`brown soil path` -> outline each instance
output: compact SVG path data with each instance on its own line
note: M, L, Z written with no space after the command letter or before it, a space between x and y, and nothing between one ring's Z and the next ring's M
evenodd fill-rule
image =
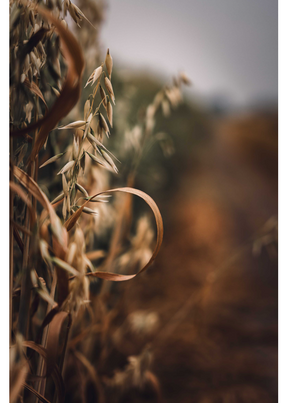
M270 217L277 215L277 116L256 115L222 119L215 122L212 138L203 146L197 168L189 169L181 174L180 190L164 208L169 211L169 218L165 224L165 236L162 250L154 266L148 272L134 280L133 285L125 284L125 303L127 314L137 309L156 311L160 319L160 329L151 343L154 359L152 369L162 384L163 397L166 402L264 402L275 402L277 397L277 259L273 242L258 256L253 256L251 239ZM138 354L139 345L130 343L126 350L131 354Z

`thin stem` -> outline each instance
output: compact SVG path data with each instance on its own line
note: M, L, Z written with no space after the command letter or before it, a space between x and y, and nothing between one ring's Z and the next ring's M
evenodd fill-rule
M27 337L27 333L29 318L30 295L31 289L31 282L29 270L28 266L30 237L26 234L24 234L24 246L22 266L22 275L21 286L20 303L19 310L18 327L18 331L23 335L26 340ZM25 223L25 227L29 230L31 230L29 220L29 215L26 211Z
M13 219L13 192L10 191L10 209L9 213L10 217L10 233L9 231L10 239L10 263L9 282L10 286L9 295L9 338L10 347L12 344L12 328L13 314L12 310L13 306L12 304L13 298L13 276L14 278L13 271L14 263L13 259L14 245L14 240L12 227L11 222ZM10 140L10 159L12 162L13 148L13 139L11 135ZM14 180L13 179L13 170L14 166L15 165L11 164L10 177L10 181Z
M54 270L51 288L50 295L53 300L54 300L56 287L57 283L57 275L55 270ZM38 368L37 373L41 376L43 376L46 367L44 359L40 357L38 365ZM45 395L46 383L46 378L42 379L44 380L40 380L38 387L38 393L42 394L43 396ZM47 325L44 330L42 335L42 339L41 346L46 347L49 325ZM47 306L46 315L49 313L52 308L52 305L48 304ZM36 403L38 403L39 399L37 397Z

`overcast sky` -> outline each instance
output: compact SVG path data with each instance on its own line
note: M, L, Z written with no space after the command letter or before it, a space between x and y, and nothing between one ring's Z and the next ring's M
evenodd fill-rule
M243 105L259 100L277 100L277 13L277 0L109 0L106 18L101 34L102 45L109 48L116 64L124 63L129 67L138 67L151 70L166 77L174 74L184 69L194 83L193 93L206 97L218 95L228 97L234 105Z

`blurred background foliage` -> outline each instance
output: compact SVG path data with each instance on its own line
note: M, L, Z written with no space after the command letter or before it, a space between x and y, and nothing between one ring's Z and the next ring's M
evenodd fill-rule
M153 356L152 370L159 380L164 401L171 402L274 402L277 398L277 265L278 116L277 103L263 97L256 102L231 108L228 101L215 97L206 106L193 96L193 86L185 91L185 102L167 117L159 112L154 133L165 133L171 141L172 148L170 157L164 155L159 142L152 145L144 155L137 173L135 185L150 194L157 202L163 215L165 232L163 245L158 259L148 273L131 284L120 284L123 295L123 322L118 318L118 323L125 327L129 316L140 312L155 312L160 325L152 338L150 346ZM115 92L120 100L124 98L130 107L127 120L131 128L140 119L144 109L163 84L160 75L129 69L123 60L115 78ZM138 354L150 338L137 335L132 328L126 334L126 344L117 348L127 355ZM116 126L112 140L117 156L117 142L124 133ZM125 396L124 401L139 401L133 394ZM152 396L143 394L142 401L152 401ZM126 165L125 159L120 171L125 173Z

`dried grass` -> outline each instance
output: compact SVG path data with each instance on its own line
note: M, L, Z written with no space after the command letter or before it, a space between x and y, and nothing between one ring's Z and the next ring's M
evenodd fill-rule
M141 131L143 134L135 151L134 160L127 186L108 189L108 176L104 172L118 174L120 161L103 144L103 135L109 138L112 133L115 96L112 84L113 61L108 48L104 61L94 69L85 86L95 86L84 105L83 116L67 124L58 126L78 102L81 94L84 63L82 48L68 27L64 18L68 12L77 25L88 23L97 31L78 6L68 0L62 5L60 1L46 1L47 9L33 1L10 1L11 74L10 120L11 124L10 171L11 205L10 218L13 229L11 233L12 258L10 262L11 290L11 325L10 329L11 349L11 401L31 401L31 395L41 402L65 401L63 373L68 344L72 356L85 367L101 402L106 402L106 387L143 388L148 382L160 400L160 391L157 379L150 371L150 353L145 350L139 357L130 357L126 368L110 378L98 374L97 364L89 362L89 353L76 348L79 341L72 343L79 326L86 335L85 325L98 330L101 349L100 369L108 355L110 326L113 315L117 315L117 310L109 312L107 305L107 286L102 286L96 307L91 305L91 287L101 279L117 282L130 280L147 270L156 258L163 240L163 224L161 214L154 200L144 192L133 188L136 169L147 141L153 134L156 112L161 106L166 117L181 100L180 83L188 84L187 76L181 75L171 88L163 88L148 107ZM139 221L136 235L130 239L130 250L123 252L121 245L125 240L123 229L128 232L131 220L132 194L143 199L153 212L156 223L156 242L152 252L154 233L146 217ZM50 182L58 188L58 194L51 203L38 179L39 173L49 169L53 174L55 165L59 172L50 176ZM101 228L108 231L113 220L117 223L107 250L95 249L94 238ZM114 193L123 193L129 197L118 212L109 199ZM61 130L73 137L66 150L62 149ZM57 210L61 204L61 219ZM91 316L87 324L86 312ZM52 130L56 140L53 146ZM108 271L118 266L116 272ZM19 298L19 307L14 303ZM55 153L49 155L51 147Z

